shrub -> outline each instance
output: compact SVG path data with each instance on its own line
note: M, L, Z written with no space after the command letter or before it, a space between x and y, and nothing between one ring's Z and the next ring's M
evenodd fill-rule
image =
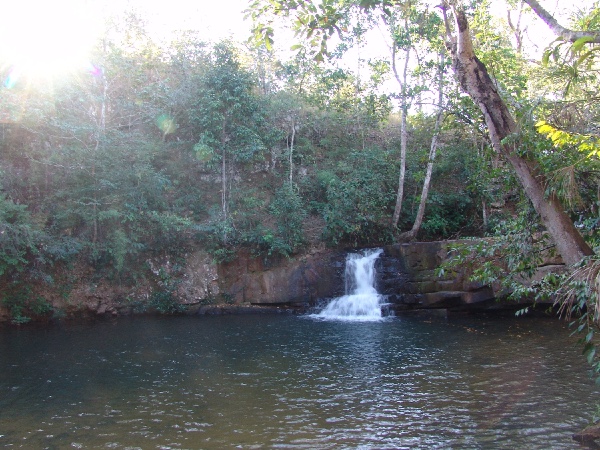
M31 288L19 282L13 282L4 293L1 302L9 311L11 316L11 322L17 324L21 324L29 322L32 316L41 316L47 314L53 310L52 306L45 300L41 297L33 295Z

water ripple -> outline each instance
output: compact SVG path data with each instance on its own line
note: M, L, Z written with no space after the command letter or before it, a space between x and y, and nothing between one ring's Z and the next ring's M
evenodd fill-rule
M10 330L0 338L0 447L25 448L236 448L328 449L449 448L482 449L492 448L565 449L573 447L570 435L585 425L598 391L587 377L585 362L570 344L569 332L556 322L470 319L398 318L385 322L359 323L318 322L295 317L199 318L147 319L50 330Z

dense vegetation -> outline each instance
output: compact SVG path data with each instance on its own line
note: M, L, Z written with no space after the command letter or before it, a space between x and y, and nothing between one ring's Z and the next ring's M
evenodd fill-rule
M480 112L455 82L444 45L445 26L439 14L416 2L390 10L382 23L390 43L389 57L357 58L363 72L345 70L342 57L346 48L363 45L366 33L380 21L374 10L366 9L359 16L324 2L323 11L344 22L344 32L326 59L322 44L314 58L310 44L285 59L267 51L273 40L254 45L229 42L205 43L189 32L167 45L153 42L138 17L130 16L113 23L96 49L88 70L49 79L20 75L8 60L0 62L0 138L1 180L0 213L0 272L4 304L18 321L51 308L44 298L32 294L31 286L58 282L67 287L84 267L88 277L126 284L153 277L146 260L156 255L170 255L175 260L193 249L205 249L217 261L227 261L243 248L257 255L295 255L312 246L370 246L407 238L442 239L498 233L509 237L519 256L518 269L531 269L527 261L535 261L535 245L552 245L537 237L543 229L512 170L494 150ZM531 60L522 47L523 29L494 20L486 3L467 9L479 58L490 70L495 86L521 125L519 153L536 161L548 195L556 195L595 248L599 204L597 166L597 64L590 40L570 45L562 41L551 43L544 64ZM595 7L573 13L573 27L597 31L599 13Z

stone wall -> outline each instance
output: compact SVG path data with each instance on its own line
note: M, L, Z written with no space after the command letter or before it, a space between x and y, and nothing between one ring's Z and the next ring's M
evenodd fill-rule
M492 287L469 281L468 274L462 271L452 273L447 271L442 277L438 276L436 270L448 257L448 247L451 242L419 242L386 246L380 260L380 292L387 296L387 300L395 310L434 308L487 308L497 306L498 292Z
M312 306L320 299L343 295L343 281L346 252L321 249L299 258L254 258L247 254L242 254L235 261L219 266L219 282L221 291L232 304ZM447 274L441 278L437 276L436 269L448 256L448 242L419 242L386 246L376 263L378 291L384 295L395 310L431 308L455 308L467 305L480 307L494 304L497 294L492 288L468 281L464 273Z
M147 261L156 279L160 281L160 274L166 274L177 282L176 302L186 306L190 313L234 312L249 308L260 309L279 307L304 309L313 306L320 300L344 295L344 271L347 252L320 247L300 256L289 258L279 256L255 257L248 252L239 254L234 261L217 265L206 252L200 251L191 253L175 265L167 257ZM466 273L447 273L442 277L437 276L436 270L442 262L448 258L448 247L452 242L420 242L385 246L376 263L378 291L384 295L390 309L398 310L447 308L454 309L484 309L508 307L514 308L516 304L497 301L505 295L492 286L486 286L469 281ZM67 316L86 315L119 315L135 313L135 306L147 303L156 289L161 289L161 282L148 278L133 286L114 285L114 281L95 279L89 269L75 271L69 285L68 295L64 295L64 287L60 281L53 288L41 287L39 294ZM560 261L550 261L540 269L540 276L549 270L556 271L561 269ZM9 320L8 311L0 306L0 321Z
M457 241L441 241L437 242L420 242L390 245L383 248L383 252L376 262L378 292L384 295L390 308L398 311L414 309L494 309L522 307L527 301L520 303L505 300L506 293L499 291L499 286L488 286L469 280L469 274L464 271L447 272L440 278L436 270L448 257L448 247ZM343 278L346 252L331 251L322 249L300 258L263 260L244 256L231 263L220 268L221 289L228 292L232 303L238 304L308 306L314 305L319 299L343 295ZM560 261L552 260L539 270L540 274L546 273L549 267L553 272L561 269Z
M219 270L220 289L226 301L233 304L274 305L307 306L314 303L320 298L337 296L343 294L343 276L345 260L345 252L316 249L301 257L287 258L279 256L265 257L253 257L247 253L239 255L233 262L220 265Z

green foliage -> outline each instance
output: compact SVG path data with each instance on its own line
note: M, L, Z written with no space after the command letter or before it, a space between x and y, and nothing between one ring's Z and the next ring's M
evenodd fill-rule
M488 70L489 74L493 77L503 97L516 101L523 99L527 89L527 76L526 63L522 56L518 54L512 46L505 30L499 27L497 21L490 13L489 9L491 2L486 1L479 4L474 13L470 25L474 34L474 42L478 50L478 57Z
M264 121L260 114L260 101L253 93L253 75L242 68L232 46L226 43L222 43L215 46L210 56L211 62L203 73L198 75L194 102L188 112L190 123L196 127L199 138L197 150L202 155L211 151L216 154L221 154L224 147L230 152L233 158L242 162L248 162L260 157L265 148L258 132Z
M422 225L422 229L427 237L448 236L457 233L462 229L471 225L471 220L470 211L472 204L471 198L464 192L442 194L433 192L428 197L427 210L425 218Z
M235 256L236 232L231 217L225 220L223 220L219 212L213 209L211 212L211 217L207 222L194 226L197 236L197 240L202 243L204 248L211 254L215 261L219 263L231 261Z
M554 247L548 235L544 233L532 208L530 206L516 217L507 219L498 223L492 237L471 242L458 244L452 247L452 257L439 268L440 272L452 270L458 267L467 268L471 275L470 279L486 285L494 285L507 294L509 298L517 301L524 299L535 301L549 295L546 289L542 289L542 283L549 283L549 279L538 283L531 280L545 258L554 256Z
M301 42L294 45L292 49L309 53L317 61L322 62L328 54L328 42L334 34L342 39L350 30L357 32L357 27L351 27L349 19L355 10L364 15L371 13L380 13L384 19L391 17L396 9L408 9L405 5L392 0L366 0L343 2L336 0L324 0L316 4L309 2L299 2L295 0L254 0L247 11L247 16L253 20L253 33L255 42L265 45L267 49L271 49L274 43L274 19L278 16L287 20ZM423 36L432 38L439 36L440 17L425 10L420 12L415 8L410 11L415 30Z
M473 148L464 137L458 134L458 129L455 123L449 122L442 130L439 138L442 143L435 161L423 224L421 228L420 237L428 240L459 236L478 232L478 217L477 192L474 192L469 183L475 181L485 184L480 175L475 173L476 164L479 160L476 155ZM410 139L407 158L407 174L405 184L405 202L404 213L399 220L403 228L412 227L420 200L420 195L425 175L433 129L432 117L422 113L410 116ZM484 167L485 174L489 174L489 167Z
M0 192L0 275L16 271L22 271L29 261L29 258L39 253L38 246L41 240L42 234L34 225L28 212L25 205L16 204L6 198L4 194Z
M336 245L340 243L350 243L354 245L388 241L391 237L388 223L389 219L389 208L394 199L394 191L392 187L396 177L392 173L393 168L387 160L388 156L387 152L376 149L365 149L363 152L351 152L346 161L340 161L335 175L330 172L325 172L318 175L325 193L326 202L322 209L322 214L326 224L324 234L326 241Z
M176 294L180 282L173 277L173 274L169 273L163 269L160 269L159 274L159 288L154 291L149 299L148 306L153 309L162 314L178 314L182 313L186 310L186 306L178 302ZM177 273L177 267L172 270Z
M15 324L23 324L29 322L32 316L42 316L47 314L52 311L52 307L47 301L40 297L33 294L32 288L17 281L11 283L3 293L1 300L1 304L9 310L11 317L11 322Z
M280 254L284 256L289 256L299 251L305 243L303 228L306 214L301 197L296 189L286 184L275 192L270 203L266 202L258 192L248 189L244 192L234 192L235 202L233 202L229 218L225 221L217 208L213 209L210 220L195 227L198 233L198 237L209 252L217 262L226 262L235 258L236 250L243 247L251 248L254 253L258 255Z
M335 33L339 35L346 25L344 19L348 8L352 4L341 4L335 0L324 0L317 5L311 2L281 1L272 1L256 0L249 6L248 15L254 20L254 37L257 42L266 46L270 50L274 42L274 35L272 19L268 14L272 13L289 18L293 21L293 26L297 34L309 42L309 48L317 61L323 61L327 51L327 38ZM293 48L298 49L301 45Z
M556 70L564 80L563 91L566 95L576 88L575 85L585 80L590 75L589 72L595 70L596 57L600 47L595 46L589 47L588 44L593 40L592 37L586 36L578 39L574 42L567 41L562 36L555 40L545 51L542 58L542 64L547 67L551 61L556 65Z
M600 21L600 9L597 1L593 3L577 9L572 16L572 26L574 30L580 30L580 37L573 41L561 35L547 46L542 57L542 63L547 76L564 97L573 96L585 99L590 93L595 92L598 81L597 75L599 46L593 42L595 37L600 29L598 25ZM586 35L586 31L591 34Z
M536 123L537 131L551 140L554 146L559 149L569 146L574 147L581 152L587 155L588 158L594 156L598 157L600 153L600 139L598 136L588 135L584 135L577 133L571 133L557 128L542 120Z
M276 224L275 233L268 232L263 235L263 240L268 248L267 254L277 253L287 256L297 252L305 243L304 230L304 222L306 218L306 212L301 198L296 188L288 183L276 192L274 198L269 207L269 211L275 219Z
M148 306L153 309L162 314L179 314L185 311L185 306L177 302L177 301L172 290L166 289L156 291L151 295Z

